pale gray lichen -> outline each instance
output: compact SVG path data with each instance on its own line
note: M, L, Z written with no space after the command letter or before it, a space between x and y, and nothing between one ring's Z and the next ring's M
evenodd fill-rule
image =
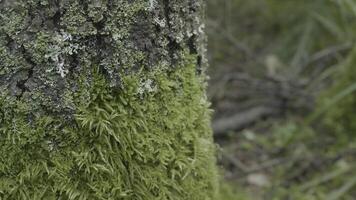
M55 35L53 40L56 44L49 46L48 51L48 52L45 56L46 58L50 58L54 63L56 67L57 73L63 78L65 78L66 74L70 71L69 70L65 68L65 59L66 55L72 55L75 53L77 53L80 48L78 44L73 43L73 38L71 34L64 32L60 32L62 33L58 33ZM48 72L52 71L49 69L47 69L47 73Z
M158 86L154 85L154 81L151 79L145 79L147 80L141 79L140 82L137 93L140 94L141 97L144 93L152 93L157 91L157 87Z
M149 5L148 9L149 11L153 11L156 7L158 3L157 0L149 0Z
M162 28L166 27L166 20L164 19L155 18L154 21L154 22Z

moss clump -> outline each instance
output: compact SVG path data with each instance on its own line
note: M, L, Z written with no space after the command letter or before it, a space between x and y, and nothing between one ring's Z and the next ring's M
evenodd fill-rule
M122 81L121 89L112 90L102 76L96 75L92 86L89 104L81 105L76 115L75 123L63 124L63 120L47 115L33 116L27 106L18 100L3 97L0 102L0 172L0 199L125 199L150 200L154 199L171 200L202 200L217 199L217 184L214 151L209 125L210 113L204 93L204 81L201 76L196 75L196 67L192 59L188 58L176 68L162 66L150 71L143 69L134 73L121 73Z

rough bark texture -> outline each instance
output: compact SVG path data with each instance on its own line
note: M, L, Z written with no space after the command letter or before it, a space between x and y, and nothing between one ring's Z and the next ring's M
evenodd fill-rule
M203 0L38 0L0 0L0 199L190 199L217 199L214 151L209 124L210 115L204 92L205 77L203 71L205 65L204 50Z

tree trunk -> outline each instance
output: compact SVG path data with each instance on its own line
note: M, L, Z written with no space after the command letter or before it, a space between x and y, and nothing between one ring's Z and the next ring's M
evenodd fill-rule
M50 0L0 0L0 199L135 199L150 200L157 199L198 200L217 199L217 183L213 144L209 126L210 114L205 96L205 56L203 16L204 0L198 0Z

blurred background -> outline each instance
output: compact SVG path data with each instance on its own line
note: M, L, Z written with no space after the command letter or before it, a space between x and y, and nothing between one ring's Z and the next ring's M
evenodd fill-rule
M223 188L226 200L288 200L335 200L340 199L351 200L356 199L356 26L356 0L208 0L208 14L207 29L209 38L210 80L208 92L214 111L213 127L216 141L219 145L219 162L224 179Z

